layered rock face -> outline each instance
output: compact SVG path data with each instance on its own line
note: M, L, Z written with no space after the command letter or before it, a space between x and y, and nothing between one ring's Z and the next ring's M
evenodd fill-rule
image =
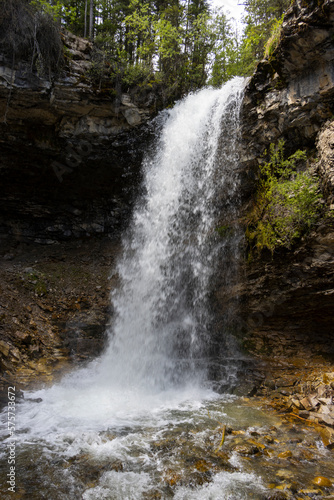
M270 58L261 62L247 86L243 108L243 133L246 147L242 159L245 166L254 167L261 161L261 156L270 143L274 143L282 137L286 142L287 152L292 152L299 148L309 147L313 148L318 134L325 121L331 118L333 114L334 76L334 2L330 0L311 1L306 3L301 0L296 0L288 10L283 21L281 38L278 46Z
M298 0L289 9L284 19L282 35L278 46L269 60L262 61L247 85L243 109L242 135L245 147L242 156L243 168L256 178L259 164L264 161L263 154L270 144L284 138L287 155L300 148L313 151L317 173L320 179L326 215L314 226L312 231L290 250L282 250L273 256L262 254L242 266L240 284L232 293L239 302L241 311L240 326L245 334L243 341L248 352L268 361L267 370L262 373L263 381L262 389L276 389L275 395L291 407L300 399L298 394L314 393L317 389L310 378L316 379L314 368L319 379L321 370L332 372L334 359L334 337L333 333L334 311L334 220L332 216L334 207L334 134L333 121L334 75L334 1L303 2ZM254 201L254 183L245 184L245 214ZM294 410L305 408L297 405ZM330 394L332 389L326 386Z
M93 67L91 57L92 47L89 41L64 33L64 39L67 68L60 77L46 80L31 72L28 64L21 63L14 67L4 60L0 61L0 175L2 188L0 196L0 234L12 234L18 240L45 243L93 235L114 234L121 226L130 211L134 192L140 183L139 170L143 152L149 140L149 132L144 125L157 109L155 92L137 91L131 94L123 94L112 89L101 91L97 85L95 90L87 78Z

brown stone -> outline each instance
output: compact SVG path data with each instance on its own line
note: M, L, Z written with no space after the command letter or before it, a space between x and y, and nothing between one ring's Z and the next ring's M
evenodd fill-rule
M332 486L332 482L327 478L322 476L316 476L312 481L312 483L318 486L323 487L330 487Z
M287 450L278 454L278 458L283 459L287 459L292 457L292 452L289 450Z
M334 415L332 416L328 414L323 413L319 414L319 412L317 415L320 421L328 425L333 426L334 426Z
M313 406L310 401L309 398L306 397L302 399L301 398L300 403L305 410L310 410L314 407Z
M334 449L334 430L329 428L322 428L320 432L320 433L324 446L330 449Z
M236 445L232 450L241 455L245 455L247 456L254 455L259 452L259 448L257 446L250 444L244 444L240 445Z
M1 340L0 341L0 351L3 355L3 356L7 357L9 353L10 347L7 343Z

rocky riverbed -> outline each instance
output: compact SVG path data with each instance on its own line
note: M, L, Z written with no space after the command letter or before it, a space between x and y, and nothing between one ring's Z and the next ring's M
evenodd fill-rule
M49 246L20 243L12 244L8 242L3 247L0 267L1 287L1 304L0 317L1 339L0 343L2 400L6 404L8 384L14 384L22 390L54 381L63 373L96 356L102 351L106 341L106 331L112 318L110 291L118 281L112 271L115 260L120 251L120 242L116 240L102 239L72 242ZM268 411L281 414L295 425L304 427L311 425L328 450L334 448L334 371L332 361L315 348L309 353L307 344L303 347L297 333L293 336L275 331L268 331L263 327L251 331L244 343L252 353L252 359L247 366L247 375L240 371L239 392L256 400L259 405L264 405Z
M63 370L100 353L104 345L106 328L112 314L110 306L109 293L115 282L115 277L110 276L114 259L119 250L119 242L105 239L92 241L77 241L72 243L47 246L19 243L3 245L0 267L1 293L0 320L1 337L0 344L1 366L2 371L1 382L2 390L6 390L8 383L15 383L22 389L29 385L53 380L57 373Z

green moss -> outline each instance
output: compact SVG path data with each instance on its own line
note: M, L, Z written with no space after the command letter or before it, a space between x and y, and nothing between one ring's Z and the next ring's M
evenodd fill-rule
M279 44L281 38L281 34L282 30L281 29L283 21L283 15L282 17L274 22L272 29L271 34L267 42L266 43L264 51L264 57L266 58L270 58Z
M232 229L231 228L229 225L223 225L217 228L216 227L216 231L219 235L219 236L223 238L231 234Z
M261 174L254 207L248 221L246 236L251 252L261 253L263 249L268 249L273 254L278 247L291 248L293 244L311 229L320 216L320 203L321 195L318 181L308 170L296 171L296 166L302 164L305 168L306 160L306 153L299 150L288 158L284 160L284 142L280 141L276 146L272 144L270 148L270 160L260 168Z
M48 290L47 288L47 284L45 278L45 276L41 273L37 271L27 272L25 279L29 284L29 288L33 290L36 295L41 296L46 294Z

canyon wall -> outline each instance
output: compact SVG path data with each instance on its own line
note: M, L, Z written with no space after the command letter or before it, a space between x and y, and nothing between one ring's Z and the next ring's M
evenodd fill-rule
M92 43L67 32L62 35L65 49L66 66L57 77L52 75L47 80L31 70L28 63L20 62L13 67L9 61L0 58L0 176L2 189L0 195L0 234L3 239L7 234L19 241L34 241L44 244L84 237L114 235L122 228L130 213L133 200L140 186L140 167L143 153L147 148L153 131L147 124L162 105L159 89L142 86L125 93L109 84L111 88L101 88L94 76L94 62L92 58Z
M285 14L279 44L270 57L260 62L255 73L247 84L242 113L242 127L243 149L241 157L242 184L244 201L242 219L247 221L247 216L256 202L256 181L259 176L259 165L269 158L265 154L271 143L276 144L282 138L285 142L286 155L300 149L306 150L310 154L315 175L321 182L323 215L313 227L311 231L289 249L279 249L272 254L264 252L247 259L247 248L240 274L240 286L235 288L229 300L238 302L241 310L240 328L245 332L242 341L246 351L268 361L270 370L275 366L288 371L290 366L294 370L297 366L306 368L319 361L325 365L334 361L334 223L334 129L333 124L334 100L334 2L329 0L305 2L296 0ZM221 297L227 296L224 290L220 290ZM275 377L267 373L264 377Z

